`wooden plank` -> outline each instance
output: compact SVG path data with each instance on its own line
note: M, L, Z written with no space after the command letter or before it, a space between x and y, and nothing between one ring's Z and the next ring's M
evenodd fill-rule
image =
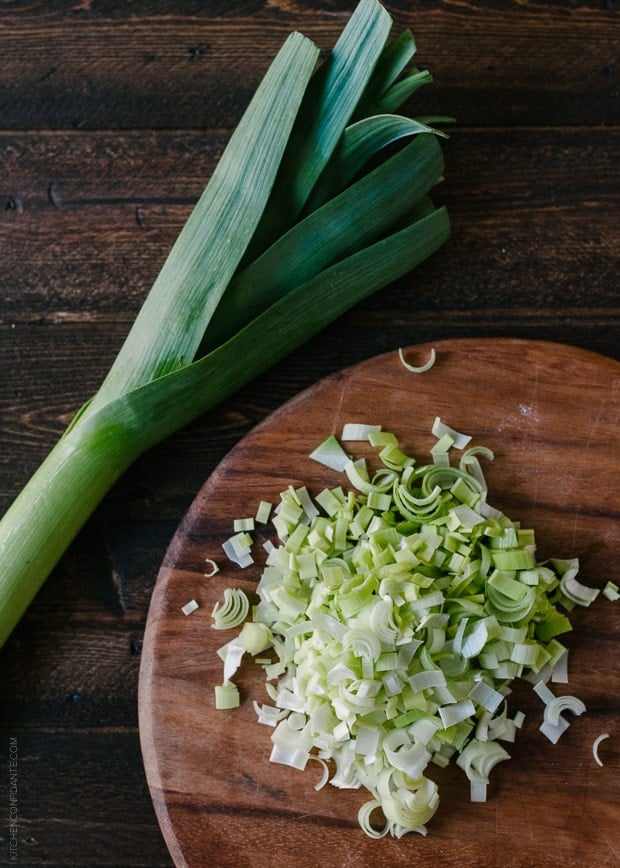
M137 731L134 727L90 729L49 729L36 730L20 725L12 725L0 730L0 755L4 769L8 768L9 746L12 738L17 751L17 860L10 860L8 827L5 823L0 834L0 861L4 864L31 865L78 865L93 868L110 865L141 866L153 868L172 864L156 823L144 775Z
M466 304L445 305L427 288L433 284L432 262L418 271L413 287L426 287L426 299L421 305L412 297L412 287L396 285L351 311L309 343L212 412L174 436L174 446L161 448L171 471L165 479L159 453L141 460L155 471L155 479L145 483L146 473L128 477L133 482L116 486L120 495L110 502L110 509L118 509L121 496L129 499L125 509L135 516L143 506L140 495L145 489L153 495L163 485L166 493L160 494L155 518L171 519L182 492L172 476L182 468L194 468L196 482L249 427L297 391L330 372L402 344L468 335L473 330L480 336L538 337L585 347L618 358L617 333L619 318L614 306L584 307L557 304L557 297L546 298L535 308L492 306L485 301L481 275L480 308L467 309ZM0 509L6 508L49 450L84 400L94 391L106 372L106 362L121 343L129 322L87 320L0 328L0 367L12 375L0 381L0 434L2 482L0 489ZM165 506L170 498L174 499L170 512ZM347 332L348 341L343 345L342 332Z
M155 579L166 549L193 490L190 486L182 499L177 491L177 504L172 497L165 509L173 517L167 520L154 517L162 494L151 495L137 489L138 478L127 478L86 526L46 583L3 649L4 664L0 674L1 690L12 701L0 707L0 726L8 727L17 721L32 727L137 726L136 692L143 632ZM128 513L114 507L129 502L149 518L131 518Z
M51 577L40 600L29 610L28 621L22 621L5 647L2 688L11 698L11 704L4 704L0 716L0 725L9 728L17 723L32 728L71 728L109 726L137 726L135 695L137 690L141 639L145 619L130 626L124 625L120 616L113 620L101 603L99 609L90 604L90 615L86 603L76 600L75 592L67 592L70 577L75 580L76 575L70 568L70 557L62 578ZM89 581L90 590L96 590L99 583ZM152 587L152 581L144 586L144 593ZM53 617L57 626L49 627L49 620ZM73 552L83 554L78 545ZM62 608L62 617L56 614Z
M0 40L5 58L0 75L0 124L4 129L67 128L188 128L233 127L270 61L291 29L300 29L325 50L332 47L355 4L304 7L286 2L254 5L229 12L220 4L209 4L201 15L192 4L192 14L155 14L150 5L128 20L116 4L82 3L80 7L64 3L6 10L0 20ZM411 9L410 4L387 4L396 19L395 32L411 27L419 45L418 65L430 67L436 82L434 89L424 88L414 100L419 113L450 113L471 125L613 123L617 116L613 105L617 91L614 72L619 34L617 17L601 3L568 4L557 1L529 7L519 3L449 3Z
M0 313L3 322L95 315L133 317L209 175L224 144L224 136L195 133L83 133L9 134L0 135L0 146L8 157L2 193L19 198L21 209L0 211L0 247L3 251L4 290ZM420 305L464 308L474 301L477 306L606 306L610 304L609 287L615 285L617 258L615 247L620 218L613 176L620 139L618 129L484 130L455 129L445 147L447 180L437 189L436 200L447 203L453 222L453 238L424 272L430 283ZM54 184L59 205L51 200L50 185ZM410 305L414 298L407 293L401 303Z

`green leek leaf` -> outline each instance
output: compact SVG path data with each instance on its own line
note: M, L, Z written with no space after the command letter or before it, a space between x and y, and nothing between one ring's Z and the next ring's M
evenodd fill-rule
M99 410L99 420L92 417L87 421L95 428L117 433L119 425L126 440L134 442L138 453L144 451L209 409L267 369L360 301L407 273L439 248L450 236L450 224L446 209L442 207L419 220L331 266L291 291L238 331L232 338L192 364L172 372L117 399ZM142 423L147 415L152 421L148 427Z
M423 70L413 69L405 76L390 87L383 96L380 103L380 111L387 113L393 112L418 90L424 85L432 82L432 76L428 70Z
M417 139L335 198L297 224L261 256L233 279L207 330L201 352L213 348L236 332L248 318L253 318L282 295L336 261L379 238L436 184L442 173L444 164L442 150L433 136Z
M316 185L306 208L306 212L311 212L344 188L379 151L400 139L424 133L432 134L447 138L447 134L431 127L419 120L391 114L369 116L347 127L343 134L340 144Z
M292 33L272 63L230 140L207 186L177 239L136 319L128 337L93 403L94 408L113 397L192 361L210 317L235 270L257 225L268 198L302 98L316 62L319 50L309 40L297 33Z
M383 49L391 28L392 20L384 8L375 0L361 0L352 15L328 58L313 77L301 107L268 208L249 248L245 261L250 261L262 252L293 223L303 208L313 187L335 149L364 90Z
M382 98L385 93L398 78L416 52L416 45L411 31L405 30L385 47L373 71L372 75L352 117L352 121L356 121L379 112Z

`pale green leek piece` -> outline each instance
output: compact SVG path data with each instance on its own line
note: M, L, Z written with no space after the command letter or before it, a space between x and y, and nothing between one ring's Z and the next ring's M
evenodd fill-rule
M240 703L240 696L237 686L230 682L226 682L222 685L215 686L215 701L216 709L220 710L224 710L238 707Z
M387 44L392 20L377 0L361 0L327 59L319 65L319 48L298 32L290 35L269 67L205 189L164 264L100 390L80 410L64 435L0 522L0 646L6 640L53 567L109 489L139 455L234 392L289 353L360 300L410 271L447 241L450 229L446 210L434 206L428 195L443 176L443 156L433 127L438 118L409 119L393 114L431 76L407 66L416 49L408 31Z

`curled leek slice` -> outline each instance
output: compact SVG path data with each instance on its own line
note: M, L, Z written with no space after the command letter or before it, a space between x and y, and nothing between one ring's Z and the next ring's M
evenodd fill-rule
M576 715L581 715L586 711L586 707L582 700L574 696L565 695L556 697L546 704L544 715L545 721L552 726L558 726L560 720L560 716L563 711L570 711Z
M434 348L431 348L428 360L424 363L422 365L416 366L409 363L405 360L403 349L399 348L398 350L400 361L407 370L413 373L423 373L431 369L435 363L436 359L436 352Z
M247 618L250 606L247 596L243 590L238 588L226 588L223 595L224 600L222 605L219 600L214 606L212 611L213 629L221 630L230 629L239 626Z
M554 565L557 571L561 574L560 583L560 589L566 598L573 603L583 606L588 606L596 599L600 592L599 589L586 586L578 581L576 577L579 567L579 563L577 559L563 561L561 560L555 560Z
M379 830L374 827L371 823L371 817L374 812L381 809L381 802L376 799L371 799L361 806L358 812L358 821L361 828L369 837L376 839L382 838L390 832L390 825L389 821L385 820L383 828Z
M605 740L611 736L606 732L601 734L597 737L593 743L592 748L593 757L598 765L602 767L604 764L599 756L598 749L601 743Z

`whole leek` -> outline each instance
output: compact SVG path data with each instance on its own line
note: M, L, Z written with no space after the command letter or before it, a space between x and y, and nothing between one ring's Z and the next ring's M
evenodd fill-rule
M60 557L109 489L139 455L216 404L287 354L361 299L411 270L448 240L449 222L444 208L435 208L428 195L443 173L443 157L429 118L415 121L392 112L430 77L416 70L404 71L416 48L408 31L387 45L392 20L377 0L361 0L327 60L315 70L320 50L302 34L291 33L267 71L196 206L182 230L99 391L84 406L0 522L0 645L4 643ZM366 172L367 163L389 144L403 137L415 137L403 149Z

